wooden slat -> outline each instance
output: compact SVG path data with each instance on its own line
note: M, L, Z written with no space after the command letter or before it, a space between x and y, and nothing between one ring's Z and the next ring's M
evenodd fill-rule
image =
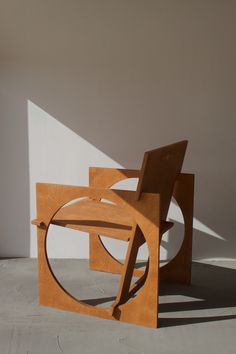
M135 266L137 256L139 248L143 243L144 241L145 240L139 227L136 227L134 234L129 242L128 248L125 261L122 272L118 291L116 299L113 305L115 307L125 302L129 297L129 291L132 278Z
M133 218L126 213L122 208L116 205L108 203L93 201L94 200L85 199L64 207L55 215L52 221L53 224L69 228L86 232L95 233L121 240L128 241L133 232L134 222Z

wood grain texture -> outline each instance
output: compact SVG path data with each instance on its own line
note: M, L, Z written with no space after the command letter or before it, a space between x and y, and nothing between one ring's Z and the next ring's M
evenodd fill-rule
M174 185L173 197L176 201L181 210L184 220L184 234L183 241L177 254L168 264L160 268L160 280L166 282L181 283L190 284L191 282L192 245L192 231L193 215L194 193L194 175L192 174L180 173ZM89 241L90 243L90 256L89 260L91 269L101 271L115 273L122 273L123 264L120 261L113 257L105 247L98 235L93 234ZM106 182L109 187L112 186L113 179L111 177L111 169L109 169L109 177L112 179L108 182L106 179L106 168L90 168L93 177L90 180L91 186L98 185L96 186L106 188ZM136 268L134 270L134 275L139 277L145 274L143 270ZM163 226L163 222L161 222L161 234L164 234L167 230L167 228ZM128 174L124 173L120 175L123 181ZM140 176L140 171L136 171L136 177ZM117 176L115 168L114 173L117 182ZM102 174L103 178L99 178Z
M131 215L127 214L122 207L112 204L86 199L87 200L82 200L61 208L53 218L52 223L61 226L90 233L97 232L102 235L126 241L128 241L132 235L135 223Z
M191 273L188 268L191 261L191 224L193 197L193 178L188 175L180 175L187 142L184 141L145 153L144 160L141 171L133 170L90 168L90 187L69 186L43 183L38 183L36 187L37 195L37 218L31 222L37 226L38 234L38 245L39 299L40 304L110 319L123 321L151 327L158 327L158 290L160 278L168 278L187 282ZM61 285L56 278L50 266L47 255L46 242L49 224L90 232L90 268L104 271L121 273L121 277L117 295L113 305L105 308L91 306L71 296ZM165 267L160 276L159 260L160 244L162 234L172 227L173 223L165 220L165 215L173 193L184 212L185 222L185 239L180 251L173 261ZM99 234L129 242L124 264L120 263L109 254L100 239ZM139 177L138 191L111 190L111 185L123 179ZM146 241L149 255L145 271L136 269L135 265L139 247ZM138 282L131 286L132 275L139 276ZM173 271L175 266L179 266L179 271ZM185 197L191 191L191 196Z
M157 295L158 281L157 268L159 224L159 196L156 194L143 194L142 201L137 201L134 192L128 191L92 189L92 188L39 183L37 186L37 219L43 220L47 228L37 227L38 233L38 262L39 266L38 270L39 282L39 303L43 305L93 315L100 317L119 320L153 327L157 327L157 310L158 302ZM149 277L146 281L145 286L136 297L127 303L128 307L121 305L115 308L111 306L106 308L95 307L84 303L71 296L61 285L57 280L50 266L47 255L46 242L48 228L53 219L55 214L70 200L85 196L93 198L105 198L121 206L129 214L133 215L136 223L141 229L150 250L150 255L151 259L150 266L151 271ZM155 295L150 298L151 303L154 311L146 314L146 307L151 304L143 306L143 310L138 309L140 303L144 302L150 292ZM153 275L155 278L155 282L153 286ZM152 247L153 242L156 247Z

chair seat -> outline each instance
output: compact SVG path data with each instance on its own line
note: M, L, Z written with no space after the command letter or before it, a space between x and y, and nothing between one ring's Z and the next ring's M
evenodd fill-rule
M134 220L124 209L119 206L105 202L100 202L87 199L82 199L82 200L61 208L55 215L52 221L52 224L82 231L107 236L121 240L128 241L136 225Z
M88 199L84 199L64 207L57 212L52 220L52 224L77 230L101 235L125 241L129 241L130 238L134 230L136 224L133 218L122 208L116 205L104 202L99 202ZM161 221L161 232L162 234L169 230L173 226L173 222Z

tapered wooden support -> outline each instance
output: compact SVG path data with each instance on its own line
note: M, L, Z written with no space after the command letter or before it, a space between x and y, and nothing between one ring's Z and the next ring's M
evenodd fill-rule
M145 240L139 227L136 227L136 228L132 237L128 245L128 247L125 262L122 270L119 288L115 303L114 305L116 306L123 303L129 299L130 295L129 291L132 278L134 271L137 256L139 248L145 241Z
M160 273L160 278L162 281L189 284L191 283L191 276L192 254L192 241L193 219L194 190L194 174L181 174L176 182L173 194L173 196L178 204L182 212L184 220L184 236L182 244L177 254L171 261L161 268Z

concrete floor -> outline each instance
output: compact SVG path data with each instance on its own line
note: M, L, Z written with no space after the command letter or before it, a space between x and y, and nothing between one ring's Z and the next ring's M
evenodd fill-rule
M221 354L236 353L236 262L231 261L221 262L193 263L193 269L192 286L166 285L161 285L160 308L160 328L152 329L66 312L59 310L42 307L37 304L37 264L35 260L29 259L6 259L0 261L0 354L52 354L56 353L77 354L116 354L182 353L180 354L202 353L206 354L217 353ZM95 302L98 297L106 297L108 302L114 296L118 281L118 276L102 273L89 271L87 261L69 260L55 260L51 262L55 273L63 284L71 293Z

